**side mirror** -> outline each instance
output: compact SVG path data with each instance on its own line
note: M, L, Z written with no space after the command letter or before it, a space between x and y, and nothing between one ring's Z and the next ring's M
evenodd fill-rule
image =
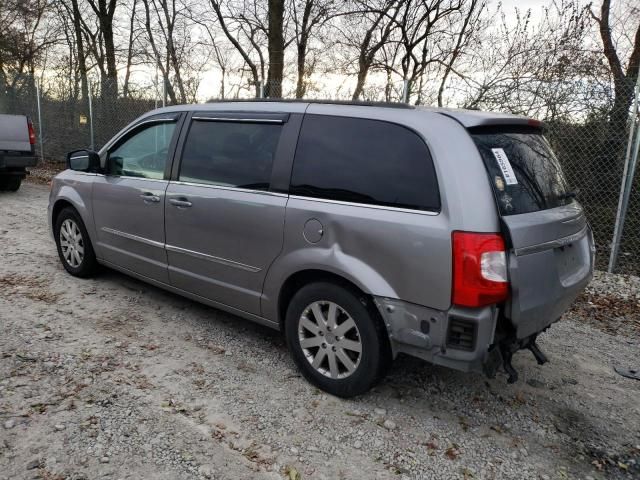
M98 154L91 150L81 149L83 150L77 150L70 152L67 156L67 165L69 169L82 172L96 172L100 171L100 158Z

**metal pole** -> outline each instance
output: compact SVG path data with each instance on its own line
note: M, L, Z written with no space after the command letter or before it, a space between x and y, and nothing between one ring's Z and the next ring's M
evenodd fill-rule
M93 150L94 148L94 122L93 118L92 97L92 90L91 81L87 78L88 90L88 98L89 114L90 136L90 149Z
M409 101L409 80L405 79L403 81L403 87L402 102L404 103L408 103Z
M638 106L640 91L640 78L639 76L635 89L635 93L632 111L633 117L631 123L627 148L623 175L613 236L611 247L611 251L608 268L608 273L613 273L617 259L626 214L638 157L638 148L640 140L640 126L636 125L639 119L638 114ZM634 134L635 133L636 139L632 157L632 149Z
M264 97L264 81L261 79L259 83L259 97L257 98L263 99Z
M629 163L628 176L627 174L624 193L624 199L619 220L618 236L617 240L616 257L617 257L619 246L623 232L625 220L631 193L633 186L634 177L637 164L640 145L640 130L636 128L636 135L635 142L631 159ZM614 258L614 263L610 266L612 270L615 267L615 263L618 258Z
M163 90L162 105L163 109L166 105L167 87L167 81L168 81L163 75Z
M37 104L38 120L38 129L40 148L40 156L43 162L44 160L44 154L43 133L43 128L41 110L41 102L40 98L41 92L40 88L37 82L36 83Z

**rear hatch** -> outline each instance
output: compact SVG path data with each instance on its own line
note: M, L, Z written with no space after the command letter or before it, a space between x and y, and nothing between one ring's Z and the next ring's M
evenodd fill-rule
M594 259L594 247L592 233L582 208L567 184L559 163L540 129L527 126L494 126L469 128L484 162L494 194L509 249L509 277L511 288L510 300L506 303L505 314L515 327L518 338L525 338L542 330L561 316L591 279Z

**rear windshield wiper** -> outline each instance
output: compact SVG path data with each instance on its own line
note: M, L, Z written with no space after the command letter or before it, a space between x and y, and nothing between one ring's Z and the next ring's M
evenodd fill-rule
M557 195L557 199L561 200L572 199L576 198L580 191L579 189L574 189L576 190L569 191L562 194Z

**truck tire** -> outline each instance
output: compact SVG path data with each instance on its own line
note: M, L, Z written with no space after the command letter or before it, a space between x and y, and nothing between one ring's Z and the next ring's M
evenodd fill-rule
M6 176L0 176L0 191L10 191L15 192L21 187L22 177L15 175L8 175Z

